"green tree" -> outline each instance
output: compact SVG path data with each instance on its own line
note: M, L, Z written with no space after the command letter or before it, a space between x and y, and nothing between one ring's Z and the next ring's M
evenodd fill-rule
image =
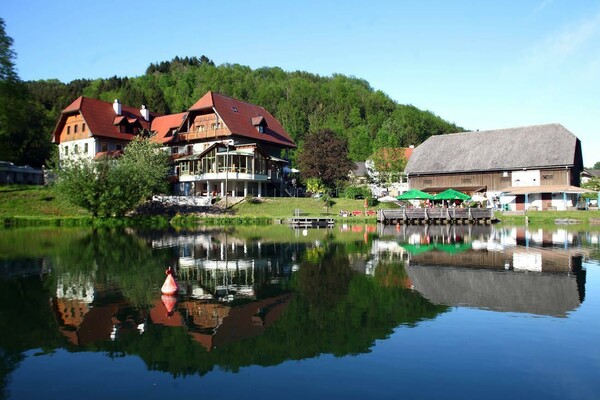
M385 183L388 188L390 184L399 180L404 170L406 163L406 159L404 155L404 148L380 148L371 157L372 163L375 170L379 176L381 183Z
M587 182L582 184L583 188L592 190L596 191L600 191L600 178L598 177L593 177ZM594 195L590 195L589 197L595 197L595 193Z
M42 106L32 100L26 86L19 78L14 67L15 52L11 48L13 41L6 33L4 20L0 19L0 159L14 162L20 164L29 164L33 166L41 166L49 156L51 147L49 134L45 129L47 118Z
M92 212L94 216L123 216L152 195L166 191L167 183L166 179L169 167L167 154L161 150L159 145L146 138L139 137L133 140L125 149L123 156L117 160L106 158L96 161L85 158L77 157L63 161L58 172L58 180L55 188L58 193L67 197L71 202Z
M593 169L600 169L600 161L596 162L592 168Z
M340 181L347 181L353 164L348 155L348 146L346 141L337 137L333 131L329 130L324 130L308 134L298 157L301 173L305 179L310 178L318 178L327 188L332 189Z

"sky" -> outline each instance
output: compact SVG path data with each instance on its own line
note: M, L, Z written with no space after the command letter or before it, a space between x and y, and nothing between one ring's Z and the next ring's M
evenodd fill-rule
M17 72L22 80L57 79L66 82L81 78L133 77L143 75L149 63L170 60L176 56L207 56L217 64L243 64L252 68L279 67L287 71L306 71L323 76L342 74L366 80L376 90L380 90L399 103L410 104L433 113L468 130L488 130L559 122L581 140L585 167L600 161L600 0L463 0L381 1L271 0L187 1L180 0L144 1L0 0L0 17L5 21L7 34L13 38Z

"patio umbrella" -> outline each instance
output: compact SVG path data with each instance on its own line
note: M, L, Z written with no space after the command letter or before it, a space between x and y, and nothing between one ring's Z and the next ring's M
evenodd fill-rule
M422 245L418 244L415 245L411 244L401 244L400 246L405 250L411 254L414 255L427 252L432 250L434 249L434 245L430 244L426 244Z
M437 195L433 196L433 200L469 200L472 198L471 197L464 193L457 191L453 189L448 189L444 191L437 194Z
M433 196L425 192L421 191L417 189L412 189L396 197L396 199L401 200L413 200L417 199L421 200L427 199L431 199Z
M384 196L377 199L380 202L395 202L398 200L395 197L387 195L388 196Z
M472 249L472 247L471 243L453 243L449 244L435 244L435 249L438 250L453 254L465 251L471 249Z
M476 202L481 202L489 200L485 197L485 196L478 193L477 193L473 195L471 199L472 200Z

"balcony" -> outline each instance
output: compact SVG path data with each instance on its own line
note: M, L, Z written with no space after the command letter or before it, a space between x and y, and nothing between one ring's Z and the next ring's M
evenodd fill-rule
M216 129L208 129L203 131L181 132L178 133L178 137L179 141L188 141L208 139L213 139L218 137L229 136L231 132L226 128L220 128Z

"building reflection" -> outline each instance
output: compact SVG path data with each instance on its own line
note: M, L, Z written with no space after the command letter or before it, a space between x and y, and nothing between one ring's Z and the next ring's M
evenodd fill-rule
M293 296L284 288L291 275L298 248L287 244L264 243L260 241L246 242L221 231L187 234L164 234L158 237L145 237L153 249L169 249L174 254L170 258L181 290L173 309L168 309L156 288L148 288L156 292L154 303L148 308L136 308L125 299L118 287L96 282L93 275L66 273L57 276L56 295L52 300L53 309L59 323L61 333L74 345L86 345L100 341L116 340L133 332L143 334L149 324L185 328L190 336L208 351L215 347L259 335L279 318Z
M413 288L435 304L481 308L491 310L563 317L577 308L584 301L586 272L582 265L583 260L589 253L588 248L580 246L582 242L598 244L598 234L591 233L579 234L564 229L546 230L540 229L530 230L524 227L499 229L494 226L472 225L447 225L443 226L381 226L379 233L383 239L377 244L381 249L380 254L387 254L391 252L407 262L407 271Z
M160 298L158 288L147 288L157 293L148 307L133 306L116 284L96 282L93 274L66 272L57 275L56 293L51 303L62 333L73 345L86 345L99 341L115 340L131 335L142 334L152 325L183 328L191 338L207 350L259 335L280 318L293 297L289 285L293 273L301 268L301 259L309 252L324 245L320 239L293 243L240 238L223 230L209 230L202 232L175 233L165 232L140 237L152 251L167 251L170 265L175 271L182 291L170 310ZM360 228L340 229L340 234L354 234L353 251L343 252L349 268L360 275L376 276L378 268L391 265L403 265L406 271L397 284L405 289L414 290L434 304L480 308L491 310L563 317L577 308L584 301L586 272L582 265L589 249L581 244L598 243L597 233L580 234L558 229L551 231L476 225L418 226L402 226L398 227L366 225Z

